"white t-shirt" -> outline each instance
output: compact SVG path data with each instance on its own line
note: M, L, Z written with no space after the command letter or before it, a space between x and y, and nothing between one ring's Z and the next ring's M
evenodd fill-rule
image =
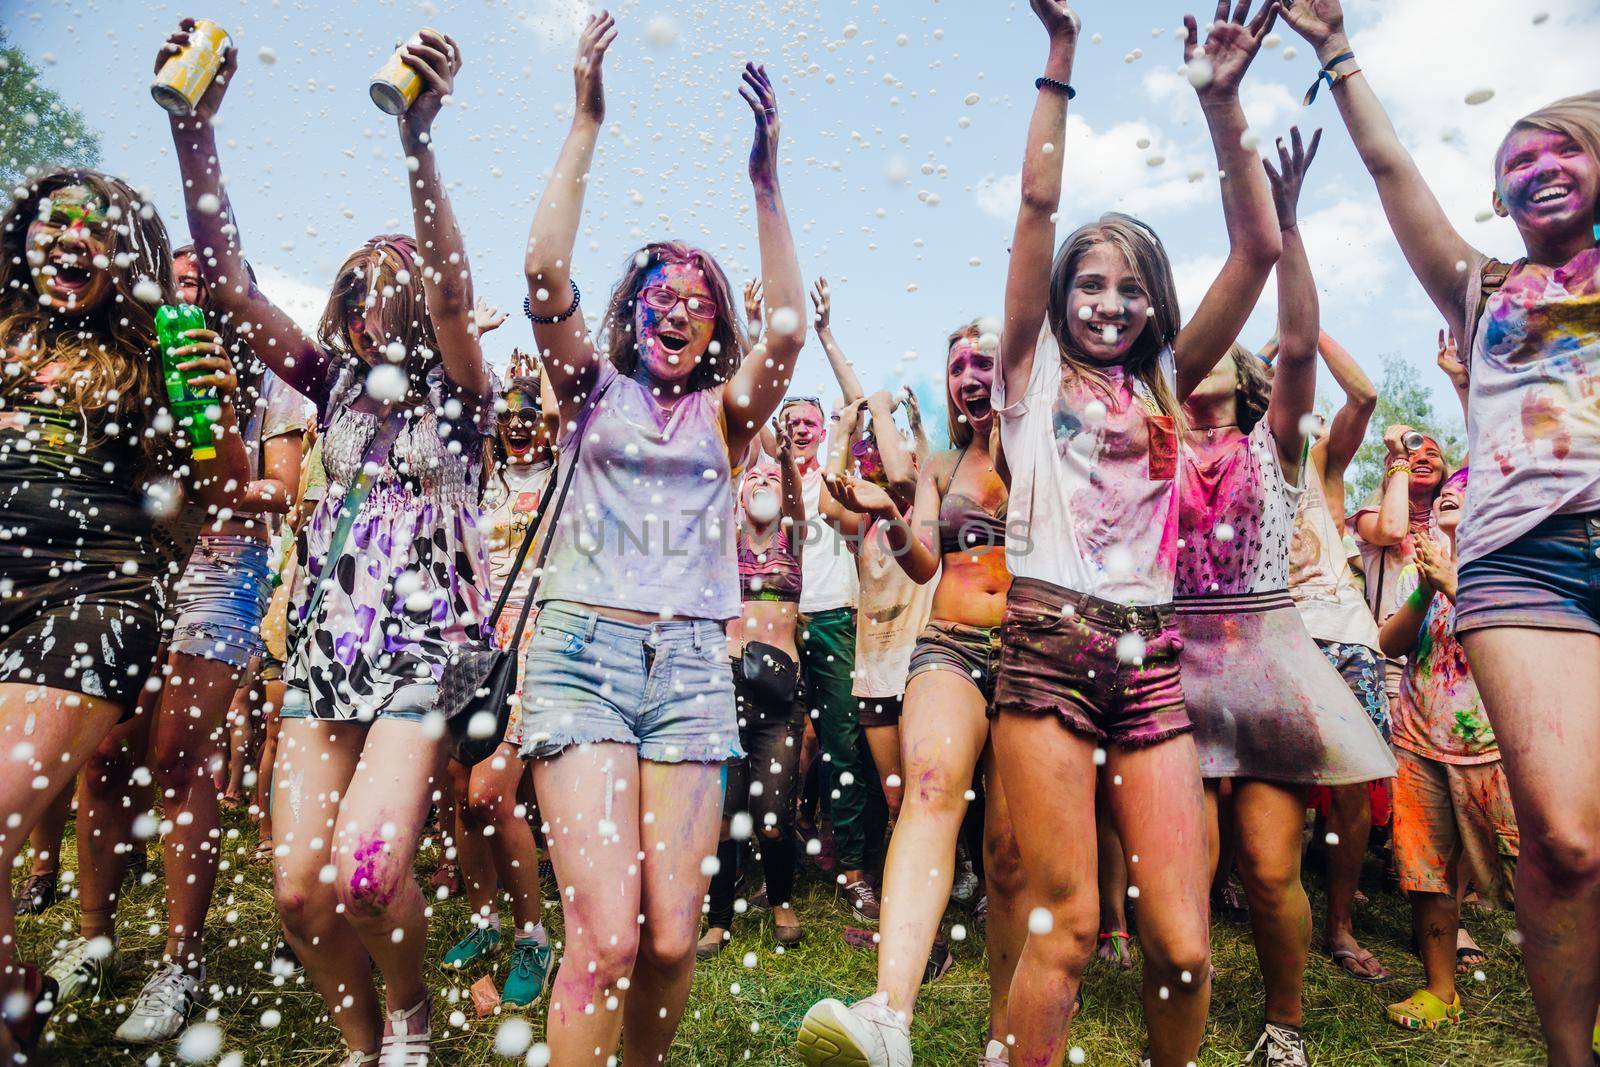
M1118 603L1139 607L1172 602L1179 532L1176 499L1177 443L1172 417L1158 414L1143 382L1129 382L1120 366L1103 368L1112 383L1109 397L1079 376L1063 381L1061 348L1046 326L1041 332L1027 389L1022 397L1005 397L1003 375L996 374L993 392L1005 458L1012 475L1008 503L1007 563L1013 577L1035 579ZM1161 373L1172 383L1176 372L1169 349L1161 354Z
M491 595L497 598L508 579L512 578L511 570L526 534L529 523L537 512L544 493L548 491L554 470L552 463L533 464L508 462L500 466L490 477L484 493L483 512L488 524L488 542ZM510 607L520 607L526 598L532 580L538 548L536 543L531 549L522 571L516 575L512 594L508 600L508 615L515 615Z
M1345 541L1328 506L1323 489L1323 477L1315 449L1308 456L1304 478L1306 491L1298 510L1290 554L1289 588L1308 631L1318 641L1358 644L1377 651L1379 631L1350 565Z
M835 609L855 607L857 600L857 579L855 558L848 543L820 516L820 498L823 485L822 470L819 466L802 476L802 493L807 519L807 528L802 555L802 593L799 607L802 613L813 614Z
M852 695L883 700L904 695L912 652L918 636L928 621L937 578L922 584L915 583L904 571L887 544L883 524L877 523L863 540L859 561L859 605Z

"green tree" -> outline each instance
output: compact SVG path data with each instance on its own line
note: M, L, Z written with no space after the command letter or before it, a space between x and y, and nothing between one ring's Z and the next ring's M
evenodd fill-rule
M1438 441L1447 461L1455 468L1464 452L1464 441L1459 421L1453 415L1441 416L1434 409L1432 394L1415 367L1396 354L1381 356L1382 373L1376 410L1370 422L1366 438L1347 472L1347 507L1352 513L1368 499L1381 482L1386 454L1383 438L1386 428L1395 424L1409 425Z
M18 184L29 172L60 166L95 166L100 160L99 137L87 127L80 112L64 103L57 92L43 85L38 70L21 49L9 43L5 31L0 26L0 180L8 190Z

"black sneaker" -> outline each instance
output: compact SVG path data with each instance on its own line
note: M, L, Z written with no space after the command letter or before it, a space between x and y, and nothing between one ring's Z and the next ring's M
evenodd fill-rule
M943 937L936 938L931 949L922 980L923 985L929 984L944 976L949 970L953 962L953 958Z
M841 894L859 919L876 924L880 915L880 904L875 892L869 881L863 878L847 883L841 887Z

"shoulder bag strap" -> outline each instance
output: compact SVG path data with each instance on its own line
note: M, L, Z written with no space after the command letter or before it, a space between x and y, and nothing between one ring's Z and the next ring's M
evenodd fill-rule
M397 416L386 406L385 416L364 453L360 471L341 505L340 515L303 619L308 622L314 618L339 557L347 541L356 517L369 493L375 480L373 472L386 462L391 448L404 421L403 416Z

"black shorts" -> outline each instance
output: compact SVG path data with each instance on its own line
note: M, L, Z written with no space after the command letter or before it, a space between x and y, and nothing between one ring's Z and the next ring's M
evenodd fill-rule
M124 720L132 716L144 683L153 667L161 639L156 566L150 559L135 559L133 573L126 573L123 565L97 561L69 561L53 556L13 549L0 553L0 683L46 686L109 701L122 707Z

